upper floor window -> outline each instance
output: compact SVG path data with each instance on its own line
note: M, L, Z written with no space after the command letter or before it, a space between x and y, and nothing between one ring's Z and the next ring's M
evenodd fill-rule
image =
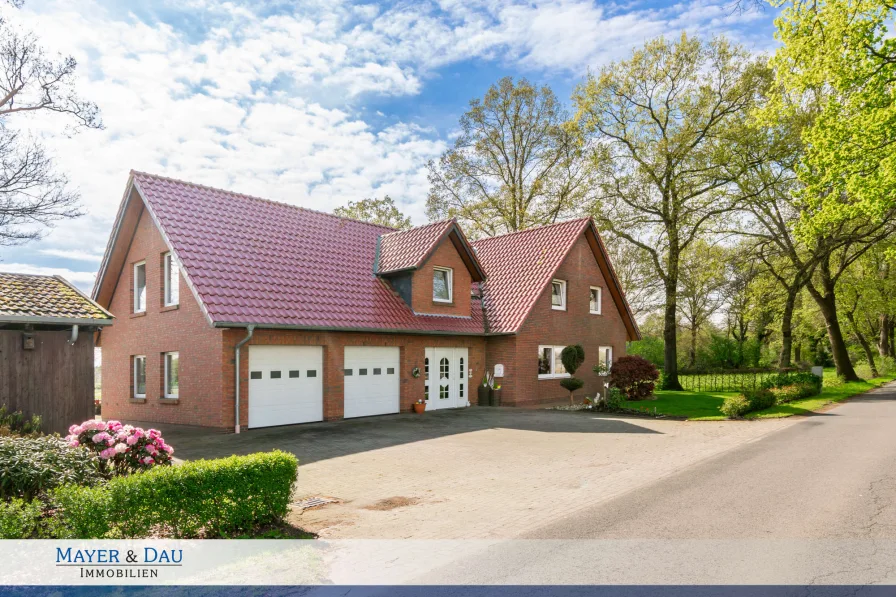
M172 253L168 252L164 256L164 306L171 306L179 304L179 268L177 262Z
M449 268L434 267L433 288L433 300L437 302L452 302L452 286L453 270Z
M145 261L134 264L134 313L146 312L146 266Z
M600 346L599 349L598 360L599 364L604 366L608 372L611 369L613 360L613 348L606 346Z
M553 309L560 310L566 310L567 283L563 280L553 280L552 283L551 304Z
M590 289L590 313L595 314L601 314L602 302L602 297L601 288L593 286Z
M164 368L164 397L174 399L179 397L179 352L169 352L163 354Z

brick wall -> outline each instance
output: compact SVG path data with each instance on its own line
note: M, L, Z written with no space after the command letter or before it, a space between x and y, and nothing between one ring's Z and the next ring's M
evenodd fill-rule
M114 324L101 333L102 361L102 398L104 418L213 426L222 426L220 402L222 394L221 365L222 332L211 327L206 320L185 281L181 277L179 289L179 306L163 307L163 255L169 250L147 212L143 210L108 309L117 317ZM163 399L163 372L162 353L179 351L180 363L180 384L178 401ZM147 302L145 314L133 314L133 264L144 260L146 264ZM132 399L132 359L134 355L146 355L146 398L139 401Z
M484 371L485 353L485 339L481 337L463 336L437 336L351 332L311 332L296 330L277 330L261 329L255 331L252 340L241 349L241 423L244 427L248 421L248 403L251 399L248 378L248 345L307 345L323 347L324 370L323 374L324 398L324 419L329 420L342 418L344 410L344 392L343 375L345 346L387 346L400 348L400 403L402 411L409 411L415 401L424 395L424 355L426 347L466 347L469 351L468 378L472 392ZM224 388L218 418L223 421L226 428L234 425L234 348L246 335L246 329L229 329L224 332L222 353ZM418 366L421 373L419 378L411 377L411 371ZM475 394L467 393L471 403L476 404Z
M599 346L613 346L613 360L625 355L627 332L621 315L609 294L606 283L584 234L575 244L558 270L555 279L567 280L567 310L561 311L552 309L550 285L546 286L516 337L490 337L487 344L488 366L493 370L494 364L501 363L505 365L502 398L505 404L541 403L565 399L569 393L560 386L560 379L538 379L537 346L581 344L585 351L585 362L575 375L586 382L584 388L576 393L578 400L585 395L593 396L601 386L601 381L591 369L597 363ZM599 286L603 289L602 315L590 314L590 286Z
M471 275L450 239L445 239L420 269L414 272L412 280L412 308L417 313L463 316L470 317L471 313ZM435 267L444 267L453 269L453 288L452 292L453 302L449 304L433 301L433 271Z

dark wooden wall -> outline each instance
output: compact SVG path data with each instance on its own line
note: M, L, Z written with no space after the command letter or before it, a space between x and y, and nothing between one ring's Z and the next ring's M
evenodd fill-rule
M42 430L46 433L57 432L65 434L69 426L94 417L94 334L83 328L75 345L67 345L71 330L57 331L34 331L35 350L23 350L23 331L0 330L0 405L6 405L8 410L21 410L27 415L41 415L43 423Z

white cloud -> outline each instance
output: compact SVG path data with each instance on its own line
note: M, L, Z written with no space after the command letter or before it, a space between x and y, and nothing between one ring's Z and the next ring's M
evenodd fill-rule
M78 287L83 291L89 292L93 285L96 274L93 272L73 271L69 269L61 268L33 266L34 265L19 263L3 264L3 272L52 276L56 275L61 276Z
M505 3L497 0L402 3L389 7L321 1L296 3L291 14L259 14L257 5L211 0L140 5L141 15L165 8L169 23L190 22L187 28L131 13L113 0L30 0L21 11L7 11L8 17L37 32L43 45L78 58L82 80L79 91L100 105L107 129L86 131L70 138L55 134L62 129L59 116L15 121L46 137L48 147L81 192L88 216L59 225L32 252L12 252L19 266L34 257L88 261L104 248L130 168L191 180L325 210L363 197L390 194L416 222L422 223L428 185L424 163L442 153L451 139L412 124L406 115L378 112L377 120L393 123L381 130L366 122L354 106L361 96L416 96L444 66L468 59L492 60L507 67L511 75L521 68L576 78L587 68L621 56L648 37L690 27L702 32L728 30L752 17L725 13L721 3L683 3L664 8L630 8L578 0ZM84 281L85 272L70 272Z

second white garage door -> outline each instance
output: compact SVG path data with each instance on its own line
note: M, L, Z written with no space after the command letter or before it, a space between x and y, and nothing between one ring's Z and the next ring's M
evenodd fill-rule
M249 417L248 426L252 428L319 421L323 420L323 369L322 346L249 346Z
M344 355L344 385L345 399L344 417L347 418L396 413L400 410L399 360L400 350L396 347L346 347Z

